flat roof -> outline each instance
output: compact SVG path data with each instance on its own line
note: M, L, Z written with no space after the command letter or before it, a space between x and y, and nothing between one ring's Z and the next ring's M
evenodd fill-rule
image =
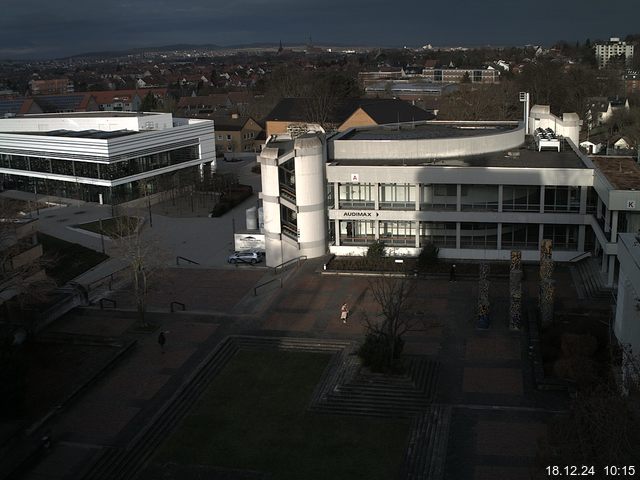
M0 132L1 133L21 135L51 136L60 137L82 138L97 139L108 139L117 138L139 133L141 132L123 129L114 131L88 130L76 131L59 129L61 130L30 132L25 132L21 131L17 132Z
M22 118L26 119L35 118L58 118L75 117L85 117L89 118L94 117L139 117L160 115L164 112L133 112L111 111L94 111L92 112L67 112L43 114L30 114L12 118Z
M615 189L620 190L640 190L640 169L634 157L611 156L592 156L591 159L598 170L602 172Z
M353 166L425 166L484 167L525 168L552 168L575 169L590 169L583 161L571 148L567 142L563 140L561 144L561 151L551 150L538 151L529 137L526 144L517 149L513 149L493 153L438 159L385 159L328 159L328 163L336 165Z
M517 129L519 122L498 122L494 123L480 122L457 122L445 123L421 122L419 123L404 123L393 125L384 125L371 128L356 128L335 139L335 141L354 140L400 140L423 139L437 139L471 137L495 134Z

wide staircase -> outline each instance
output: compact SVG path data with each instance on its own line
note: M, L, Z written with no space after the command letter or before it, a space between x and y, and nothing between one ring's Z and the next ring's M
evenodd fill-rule
M570 267L572 278L577 290L579 299L596 299L605 300L611 298L612 288L606 286L606 276L601 272L599 259L590 257L573 264Z

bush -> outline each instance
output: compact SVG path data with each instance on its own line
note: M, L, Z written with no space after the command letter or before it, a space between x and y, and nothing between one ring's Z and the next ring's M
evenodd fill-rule
M564 357L591 357L597 351L598 345L596 337L589 334L581 334L563 333L561 339L561 347Z
M369 246L367 252L366 256L368 260L380 260L384 258L385 254L386 246L384 241L380 240L376 240Z
M420 271L425 271L428 267L437 263L438 262L439 248L429 241L422 249L418 257L417 262L417 269Z
M361 359L364 366L369 368L372 372L391 373L400 373L403 369L400 360L400 356L403 350L404 342L400 337L396 337L395 354L392 360L390 358L389 343L386 336L378 333L371 332L366 334L365 340L356 353Z

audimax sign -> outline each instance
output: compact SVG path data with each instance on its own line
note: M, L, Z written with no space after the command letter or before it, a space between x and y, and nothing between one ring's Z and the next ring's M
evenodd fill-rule
M369 211L343 211L345 212L341 212L343 218L351 217L358 218L374 218L380 215L378 214L380 213Z

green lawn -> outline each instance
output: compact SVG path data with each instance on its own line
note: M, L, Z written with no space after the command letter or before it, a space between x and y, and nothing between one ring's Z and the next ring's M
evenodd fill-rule
M45 269L48 276L54 279L58 285L62 285L95 266L110 257L80 245L62 240L45 234L39 233L38 238L43 247L44 256L47 261Z
M97 221L76 225L77 228L83 229L94 233L103 234L110 237L116 236L119 231L121 235L126 236L133 234L138 226L140 220L136 217L122 216L105 219L101 220L103 222Z
M261 351L240 351L222 371L178 429L157 452L155 464L171 462L186 466L196 464L270 472L274 479L310 480L317 479L385 479L396 478L401 465L410 426L409 421L312 414L305 412L312 392L329 359L329 355L293 352Z

